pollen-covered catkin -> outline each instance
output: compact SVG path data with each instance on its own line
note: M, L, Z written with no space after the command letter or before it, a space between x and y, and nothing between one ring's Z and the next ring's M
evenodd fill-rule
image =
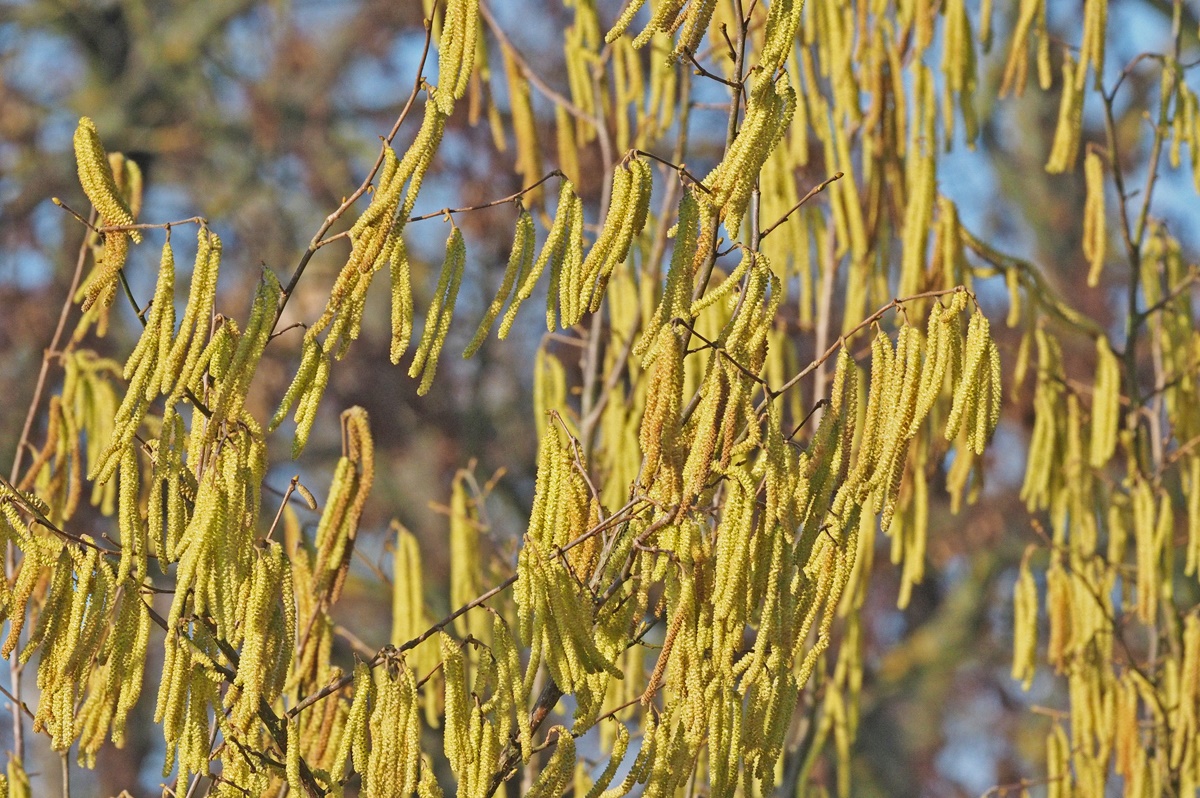
M95 123L88 117L81 117L74 136L74 146L80 182L89 199L96 208L105 226L121 226L134 224L134 216L116 184L109 159L100 140ZM122 239L127 235L137 243L142 241L140 232L136 230L118 234Z
M432 303L426 318L423 334L409 371L409 377L416 378L419 374L421 378L417 395L425 395L431 387L437 368L439 355L447 336L465 266L465 244L460 229L452 223L452 229L446 243L445 258Z
M970 430L981 399L980 374L988 358L989 334L989 321L978 311L971 316L965 345L964 364L961 376L955 389L950 413L947 418L945 436L947 440L953 440L957 437L959 429L965 425Z
M614 168L612 199L600 233L583 263L583 303L591 313L597 311L612 273L626 259L633 241L642 232L648 213L652 179L652 171L643 158L633 157Z
M554 798L563 794L564 789L571 779L574 770L576 750L575 742L569 730L562 726L557 726L550 731L557 732L556 747L548 762L526 794L527 798Z
M532 267L520 282L520 286L501 323L498 337L503 340L507 337L521 303L532 295L535 285L549 264L552 278L548 293L548 302L552 302L557 296L557 281L552 277L559 272L566 251L575 213L580 209L579 200L569 179L562 179L557 208L547 238Z
M521 286L532 267L535 241L533 217L522 207L519 212L511 252L499 289L487 310L473 338L464 351L463 358L470 358L480 347L490 331L492 325L515 288Z
M448 116L452 113L455 100L461 99L465 95L474 66L479 20L478 0L449 0L446 7L439 45L439 88L435 96L442 114Z

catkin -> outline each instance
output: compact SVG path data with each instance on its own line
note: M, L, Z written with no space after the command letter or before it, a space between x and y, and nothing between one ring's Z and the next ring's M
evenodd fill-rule
M461 99L465 95L474 66L479 20L478 0L449 0L443 18L443 23L439 45L439 88L436 97L441 113L448 116L452 113L455 100Z
M1074 166L1077 156L1082 130L1082 114L1085 97L1082 86L1077 83L1075 76L1077 66L1070 52L1065 52L1062 70L1064 79L1058 119L1049 157L1045 167L1047 173L1056 174L1070 171Z
M463 358L471 358L486 338L495 320L505 303L509 301L514 287L522 286L533 265L534 237L534 224L532 216L522 207L518 215L513 243L508 262L499 289L487 310L473 338L464 351Z
M600 234L583 264L583 288L587 296L580 299L591 313L598 310L608 282L616 267L625 261L633 241L642 231L648 215L652 178L652 171L644 159L633 157L626 164L617 166L614 172L612 199Z
M446 243L446 254L431 306L426 318L421 340L408 373L411 378L421 377L417 395L423 396L429 391L436 373L440 353L448 333L465 264L465 245L460 229L452 223L452 229Z
M81 117L73 138L79 179L89 199L96 208L105 226L117 226L132 225L135 220L128 204L117 186L108 157L101 142L94 122L88 117ZM140 243L142 239L138 230L117 234L123 239L127 234L136 243Z
M1038 616L1037 587L1029 565L1030 556L1034 549L1030 546L1023 557L1013 594L1014 620L1012 678L1022 682L1022 688L1027 691L1030 687L1036 670Z
M552 276L559 272L568 247L568 242L576 213L581 212L581 204L570 181L565 178L561 184L556 212L546 240L532 267L519 283L520 287L504 316L499 329L499 339L505 339L510 331L520 304L532 295L535 284L549 264ZM557 281L552 279L548 294L548 302L553 302L557 297Z
M1121 378L1120 364L1110 348L1106 337L1099 336L1096 343L1097 361L1093 395L1091 432L1089 454L1089 463L1094 468L1103 468L1115 451L1120 420Z
M537 778L526 793L527 798L552 798L562 795L573 774L575 763L575 740L564 726L556 726L551 731L557 733L557 740L554 752Z
M1084 211L1082 243L1084 257L1088 260L1090 267L1087 279L1088 285L1093 287L1097 285L1104 265L1107 241L1107 222L1105 210L1105 200L1103 167L1100 155L1090 149L1085 156L1084 167L1086 194Z

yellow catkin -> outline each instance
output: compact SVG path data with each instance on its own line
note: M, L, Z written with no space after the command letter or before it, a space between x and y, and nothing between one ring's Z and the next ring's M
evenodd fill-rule
M1200 562L1200 456L1193 455L1186 460L1187 465L1183 483L1187 506L1187 520L1188 538L1186 562L1186 573L1190 575L1197 573Z
M1119 361L1111 349L1106 337L1099 336L1096 343L1097 361L1093 395L1091 432L1089 446L1089 463L1094 468L1103 468L1115 451L1120 420L1121 376Z
M1062 71L1064 79L1058 119L1049 157L1045 167L1048 173L1056 174L1069 171L1074 168L1082 132L1082 114L1085 95L1082 87L1078 86L1075 79L1076 63L1069 52L1064 55Z
M522 208L519 213L510 256L499 289L484 315L475 335L464 351L463 358L469 358L476 352L486 338L493 323L515 288L521 286L533 266L534 240L534 224L532 216Z
M515 320L516 314L521 304L532 295L535 284L549 265L553 274L558 271L565 256L575 214L580 207L579 200L575 193L573 184L565 178L561 183L557 209L546 240L531 268L519 282L519 288L500 325L498 336L502 340L506 338ZM553 279L548 292L548 302L557 297L557 284Z
M394 242L388 255L391 289L391 311L392 333L389 356L392 363L397 365L407 349L411 338L413 326L413 301L411 285L411 269L406 245L402 234L396 233Z
M600 233L583 263L583 296L581 300L592 313L597 310L607 284L615 268L625 261L634 238L641 233L648 213L652 172L643 159L636 157L614 168L612 198Z
M172 403L184 395L184 388L190 384L208 338L209 326L216 292L222 249L221 239L202 225L198 233L197 252L193 266L190 289L182 321L170 351L167 373L177 375L176 386L168 403Z
M108 157L101 142L94 122L88 117L81 117L74 136L74 146L80 181L89 199L98 211L105 226L115 226L130 225L134 223L134 216L117 186ZM139 231L133 230L127 233L137 244L143 240ZM127 235L121 232L122 239Z
M431 306L426 318L421 340L408 373L411 378L421 377L417 395L424 395L429 391L436 373L440 352L447 336L465 266L465 245L460 229L454 224L447 240L445 257Z
M646 0L627 0L626 5L612 27L605 36L606 43L611 43L624 34L640 9L645 4Z
M525 794L529 798L551 798L562 795L565 787L571 780L575 764L575 740L564 726L556 726L550 731L557 734L557 742L553 753L536 780Z
M561 262L552 259L550 266L550 279L547 298L546 323L548 332L554 332L555 326L556 296L558 318L564 330L578 323L585 309L583 295L583 215L582 200L576 196L571 199L570 224L563 247Z
M443 23L439 44L439 89L437 97L441 112L448 116L452 113L455 100L461 99L465 95L474 66L479 21L478 0L449 0L443 18Z
M468 726L469 698L465 681L464 658L460 647L452 638L443 633L439 636L440 640L445 690L444 717L444 749L446 756L455 772L460 773L465 770L464 763L471 755L469 744Z
M1086 0L1083 13L1084 28L1079 60L1075 81L1081 90L1085 85L1087 70L1090 64L1093 72L1095 88L1100 89L1104 71L1108 0Z
M1018 97L1022 95L1027 81L1028 67L1028 40L1030 32L1040 15L1044 13L1043 0L1021 0L1013 32L999 93L1000 98L1012 93Z
M1087 279L1089 287L1097 285L1103 268L1106 253L1107 237L1103 167L1100 154L1089 150L1085 156L1084 169L1086 195L1084 211L1082 244L1084 255L1090 265Z
M532 106L530 86L518 63L505 46L502 50L509 93L512 120L517 152L515 168L527 185L536 182L542 175L541 150L538 139L537 123ZM532 205L540 205L542 192L540 187L525 196Z
M1036 671L1038 612L1037 588L1029 563L1030 557L1034 549L1030 547L1026 551L1021 564L1013 595L1014 624L1012 678L1021 680L1024 691L1029 689Z
M449 552L450 558L450 604L455 607L464 606L481 592L481 584L479 539L480 529L479 515L474 501L468 494L467 484L469 473L461 470L453 481L449 508L450 516ZM472 632L466 615L456 618L455 631L464 638Z

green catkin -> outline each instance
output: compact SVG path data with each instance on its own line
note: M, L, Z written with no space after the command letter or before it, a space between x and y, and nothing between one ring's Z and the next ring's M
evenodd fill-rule
M448 332L465 264L465 244L460 230L454 223L446 244L446 254L435 292L434 300L427 315L421 340L408 373L411 378L421 377L417 395L425 395L429 390L436 373L439 355Z

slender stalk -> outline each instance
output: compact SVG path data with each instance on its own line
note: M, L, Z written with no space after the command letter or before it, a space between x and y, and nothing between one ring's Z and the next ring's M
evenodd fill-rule
M425 32L424 45L410 94L392 128L384 139L377 159L360 186L331 213L326 218L313 237L299 261L281 294L272 325L272 333L277 326L287 304L312 257L320 247L325 234L368 189L382 165L388 148L409 114L424 83L424 70L432 40L432 18L436 13L440 0L435 0L428 19L424 20Z

